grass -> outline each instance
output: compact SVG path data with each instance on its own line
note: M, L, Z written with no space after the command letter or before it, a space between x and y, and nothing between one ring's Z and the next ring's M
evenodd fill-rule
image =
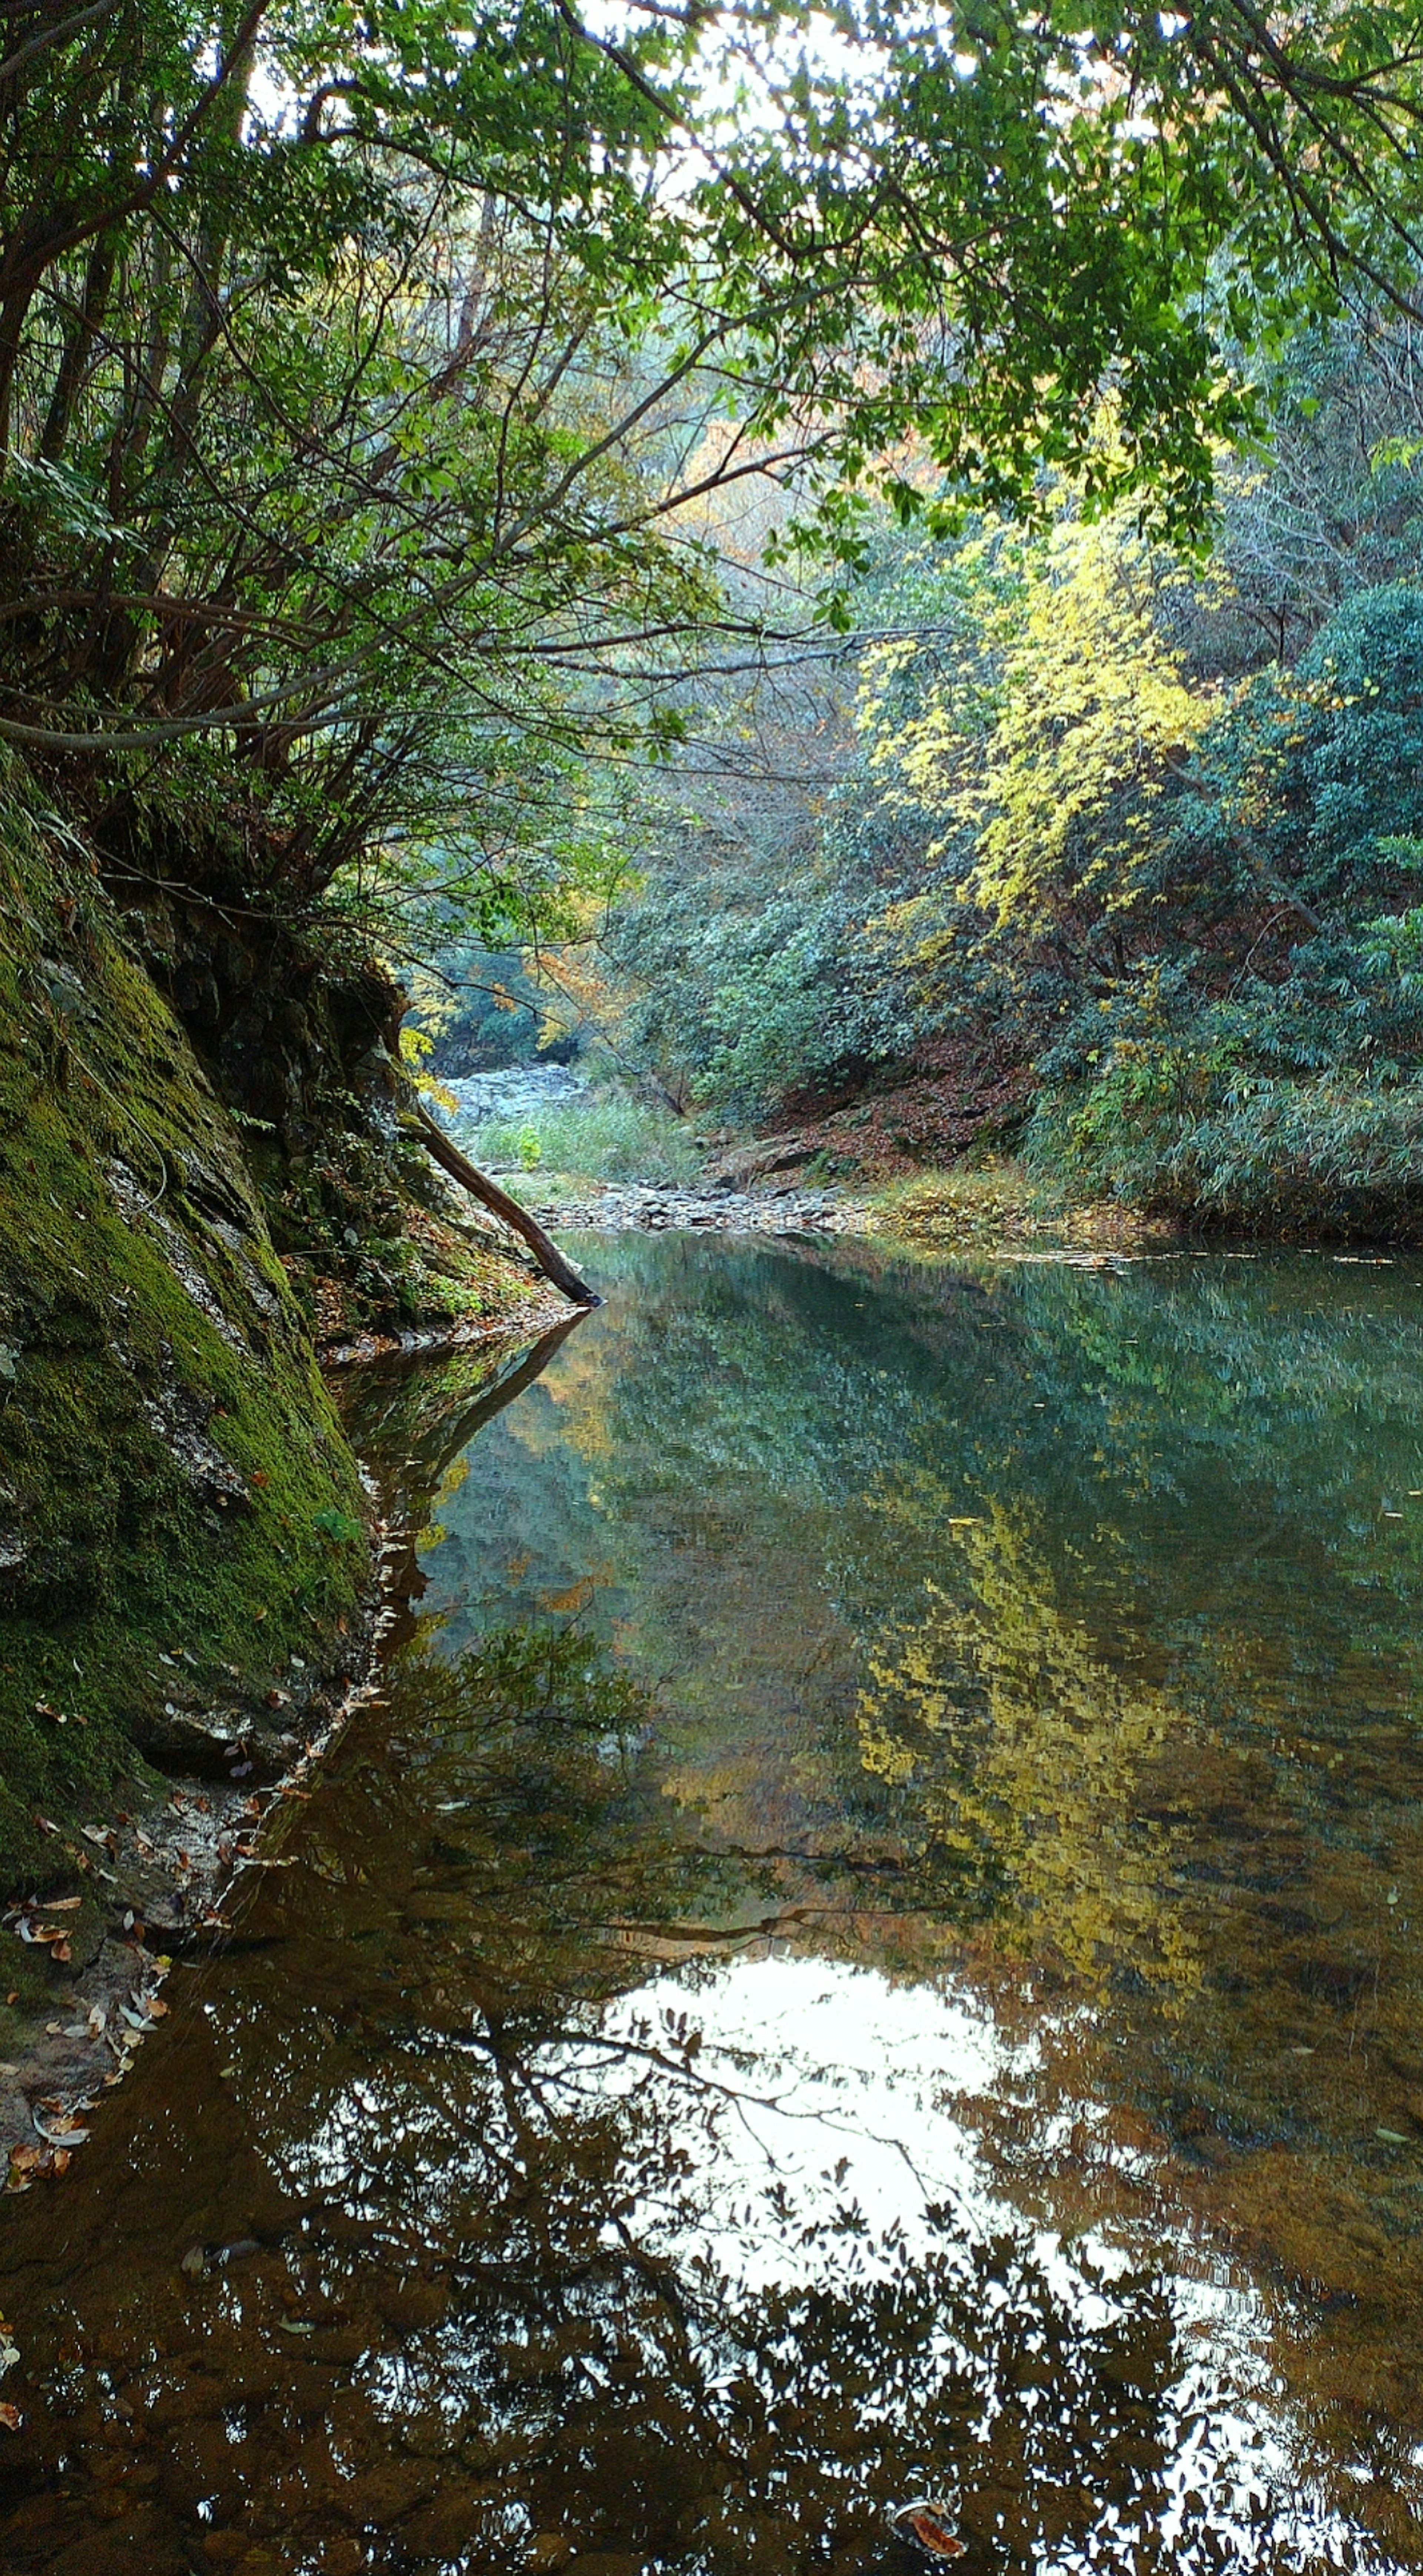
M551 1105L524 1119L490 1119L458 1139L475 1162L488 1170L536 1177L540 1185L556 1180L646 1181L659 1186L685 1186L696 1180L706 1149L697 1145L690 1121L612 1091L590 1095L586 1102Z
M1042 1240L1045 1244L1109 1245L1135 1239L1152 1227L1142 1214L1114 1201L1070 1196L1059 1182L1034 1173L1020 1163L1007 1160L924 1171L881 1189L872 1200L875 1233L943 1248L983 1246L998 1241Z

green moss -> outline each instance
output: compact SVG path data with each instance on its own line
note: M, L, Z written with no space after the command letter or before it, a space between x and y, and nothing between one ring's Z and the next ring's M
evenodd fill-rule
M273 1722L266 1698L289 1679L291 1655L335 1678L368 1563L361 1482L315 1364L309 1330L275 1251L233 1127L181 1029L136 959L80 851L27 818L9 769L0 774L0 1578L0 1895L64 1875L57 1841L34 1822L37 1811L66 1828L115 1796L165 1730L165 1707L226 1708Z
M272 1227L292 1288L321 1343L340 1342L361 1333L437 1332L460 1324L497 1323L517 1300L529 1296L538 1274L503 1238L471 1219L453 1221L448 1192L420 1147L347 1131L340 1133L340 1153L285 1154L263 1141L250 1158L265 1187Z

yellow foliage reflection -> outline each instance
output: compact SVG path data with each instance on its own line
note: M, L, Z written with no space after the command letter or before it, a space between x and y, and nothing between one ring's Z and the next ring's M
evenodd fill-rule
M1187 1722L1167 1694L1110 1667L1080 1624L1063 1611L1023 1519L996 1507L978 1525L950 1528L965 1580L960 1588L926 1582L927 1607L915 1625L892 1628L874 1652L856 1711L863 1765L900 1791L936 1855L950 1866L974 1912L1007 1924L1015 1944L1093 1978L1129 1970L1181 1996L1199 1981L1199 1941L1165 1883L1190 1829L1172 1819L1154 1771Z

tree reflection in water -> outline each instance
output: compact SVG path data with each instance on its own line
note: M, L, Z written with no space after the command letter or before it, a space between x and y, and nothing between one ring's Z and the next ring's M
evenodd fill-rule
M948 1983L909 1985L758 1933L798 1892L781 1863L752 1868L710 1848L662 1788L665 1757L650 1704L579 1631L501 1633L446 1663L409 1648L377 1725L352 1739L243 1920L242 1936L65 2187L20 2206L5 2259L4 2308L22 2324L25 2429L5 2454L0 2563L15 2576L188 2576L188 2571L573 2570L575 2576L712 2576L908 2566L884 2510L918 2484L960 2489L962 2529L982 2567L1182 2569L1390 2563L1313 2492L1292 2423L1256 2355L1253 2298L1183 2239L1140 2261L1090 2234L1070 2244L1009 2209L945 2098L1014 2073L987 2019Z

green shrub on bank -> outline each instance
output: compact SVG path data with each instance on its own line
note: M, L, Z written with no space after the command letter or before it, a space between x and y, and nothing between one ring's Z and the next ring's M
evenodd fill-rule
M1231 1063L1222 1049L1159 1048L1124 1051L1091 1085L1072 1087L1042 1101L1022 1140L1026 1167L1085 1196L1109 1197L1158 1212L1218 1225L1423 1233L1423 1076L1386 1084L1349 1074L1298 1078L1260 1074Z
M552 1105L517 1118L489 1120L461 1138L475 1161L488 1170L538 1173L540 1179L560 1175L612 1181L645 1180L666 1187L692 1182L706 1153L695 1142L688 1122L623 1094L603 1093L580 1102Z

